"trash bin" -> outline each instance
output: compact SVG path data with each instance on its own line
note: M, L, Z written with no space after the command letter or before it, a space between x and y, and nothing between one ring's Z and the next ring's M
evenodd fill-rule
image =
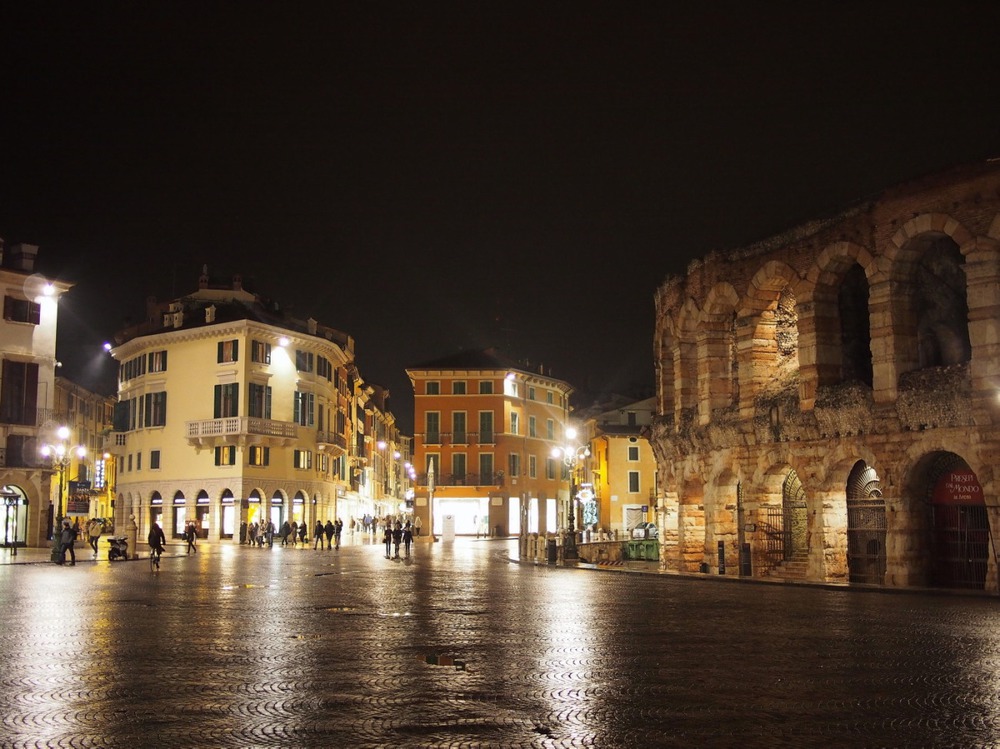
M550 564L556 564L558 557L557 543L555 539L549 539L547 542L547 562Z
M699 569L700 573L707 574L709 571L709 566L708 564L703 562L699 565Z

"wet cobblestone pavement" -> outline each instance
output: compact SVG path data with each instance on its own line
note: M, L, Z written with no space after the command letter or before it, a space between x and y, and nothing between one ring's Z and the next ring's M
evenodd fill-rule
M165 557L157 574L144 562L92 562L85 551L74 568L43 564L1 565L0 745L4 747L482 747L668 747L997 746L1000 742L1000 618L997 599L913 593L895 594L737 583L508 563L514 543L459 541L453 544L417 545L412 560L385 560L381 545L350 545L336 551L201 545L198 555Z

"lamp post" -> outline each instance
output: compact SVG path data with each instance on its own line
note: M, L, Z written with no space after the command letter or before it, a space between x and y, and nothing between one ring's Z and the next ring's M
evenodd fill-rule
M435 477L434 460L430 460L427 476L428 494L428 511L429 517L428 526L428 534L431 541L434 541L433 497L435 485Z
M578 559L576 540L576 528L575 524L577 491L576 472L578 467L590 454L589 447L575 442L577 433L575 428L567 427L565 433L566 445L552 448L552 456L557 459L561 459L569 472L570 478L568 534L563 547L563 560L574 560Z
M56 431L57 441L51 444L44 444L40 449L41 455L49 460L52 467L58 471L59 483L56 511L55 526L53 530L53 543L51 557L53 562L58 561L61 550L61 529L63 517L65 482L65 474L74 457L82 460L86 454L86 448L82 446L69 447L70 429L65 426L61 426Z

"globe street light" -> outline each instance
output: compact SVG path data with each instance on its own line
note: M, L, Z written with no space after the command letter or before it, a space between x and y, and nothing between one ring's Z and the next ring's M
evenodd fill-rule
M52 444L43 444L40 450L41 455L50 461L50 465L58 471L59 485L56 509L56 520L53 534L52 561L57 561L61 553L61 541L60 537L63 517L65 478L66 471L75 456L78 460L82 460L86 454L86 448L82 446L70 447L68 443L71 432L67 426L60 426L55 433L59 440Z
M577 430L572 427L566 427L565 432L566 445L553 448L551 453L553 458L560 459L569 471L570 479L568 535L564 543L563 556L564 560L574 560L578 559L575 522L577 493L576 470L590 454L589 446L581 445L576 442Z

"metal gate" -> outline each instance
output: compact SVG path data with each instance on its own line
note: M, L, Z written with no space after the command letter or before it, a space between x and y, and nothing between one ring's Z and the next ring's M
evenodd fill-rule
M934 557L933 581L935 585L951 588L983 589L985 585L990 538L986 505L954 505L932 504Z
M763 572L773 569L791 557L792 545L791 532L785 528L786 510L780 506L769 506L762 508L766 520L760 525L764 538L764 551Z
M849 582L883 585L886 571L886 537L887 525L884 500L880 498L854 499L848 498L847 507L847 529Z

